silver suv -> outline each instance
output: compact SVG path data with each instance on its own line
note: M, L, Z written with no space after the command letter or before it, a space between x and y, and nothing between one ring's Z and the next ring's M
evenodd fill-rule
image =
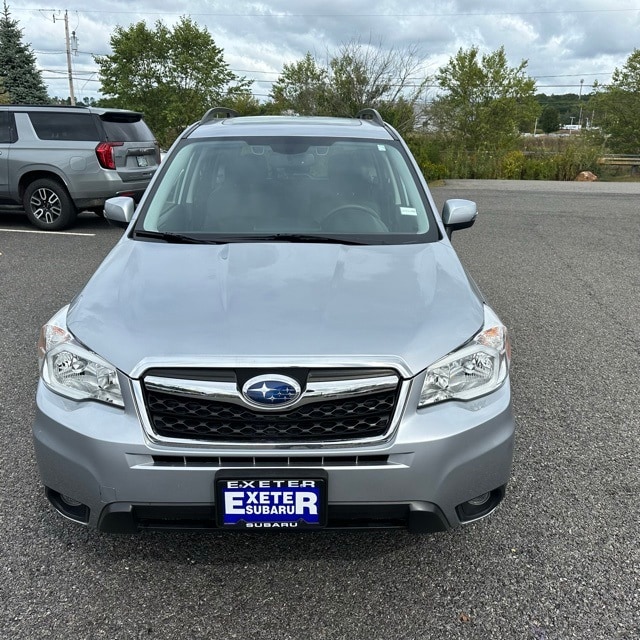
M129 196L139 200L150 181L160 161L159 147L139 112L88 107L18 106L0 106L0 203L23 206L30 221L40 229L61 230L72 225L79 210L93 210L101 215L105 199L118 195Z
M477 205L467 200L448 200L440 217L419 169L400 136L371 109L352 119L291 117L238 117L215 108L177 140L135 212L132 199L118 197L106 203L106 217L129 228L79 295L43 327L39 343L40 369L34 437L36 454L47 497L62 516L106 532L133 532L140 528L301 529L364 527L404 527L414 532L444 531L489 515L501 501L510 475L514 430L509 379L510 348L506 330L462 267L449 240L451 233L474 223Z

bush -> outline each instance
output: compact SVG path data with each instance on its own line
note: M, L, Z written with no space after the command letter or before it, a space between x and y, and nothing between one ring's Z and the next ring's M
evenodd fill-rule
M436 135L424 133L413 133L406 136L406 141L426 179L430 180L450 178L553 180L573 180L582 171L588 170L598 174L600 170L596 159L603 153L601 142L588 135L558 136L542 136L521 138L521 149L493 150L483 150L472 153Z
M555 180L556 168L552 157L527 157L522 176L522 179L529 180Z
M590 171L597 172L597 166L598 150L591 147L580 140L577 143L567 146L563 152L555 156L556 172L556 180L574 180L577 175L582 171Z
M500 177L506 179L522 179L525 171L526 157L522 151L510 151L502 159L500 169Z
M439 180L449 176L447 174L447 167L439 161L440 152L438 147L434 140L424 135L413 133L404 137L426 180Z

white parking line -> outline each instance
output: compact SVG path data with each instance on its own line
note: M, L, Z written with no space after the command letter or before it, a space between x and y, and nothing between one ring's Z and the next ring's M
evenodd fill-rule
M0 232L2 231L19 233L40 234L64 235L77 236L93 237L97 234L93 233L85 233L73 232L55 231L33 230L10 229L4 228L0 228Z

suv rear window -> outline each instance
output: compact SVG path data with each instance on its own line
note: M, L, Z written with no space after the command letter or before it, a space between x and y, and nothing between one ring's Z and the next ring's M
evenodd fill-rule
M30 112L29 117L37 135L41 140L82 141L98 141L100 137L96 124L91 114L78 112L58 113L47 111L41 112Z
M121 114L105 113L100 116L105 130L107 140L114 142L130 141L131 142L147 142L156 140L154 136L139 114Z

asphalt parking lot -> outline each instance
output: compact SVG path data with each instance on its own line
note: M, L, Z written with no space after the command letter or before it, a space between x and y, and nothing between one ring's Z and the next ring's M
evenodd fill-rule
M518 430L512 481L502 507L490 518L451 533L415 537L403 532L240 535L173 533L147 533L137 536L110 536L87 531L53 514L40 488L31 443L34 392L37 378L35 344L39 327L80 288L122 233L92 214L82 214L72 234L37 234L18 213L0 215L0 638L237 638L245 640L274 638L425 639L638 640L640 631L640 184L483 182L453 181L432 190L439 205L450 196L477 200L481 214L473 229L456 233L453 241L466 267L512 332L514 357L513 382Z

